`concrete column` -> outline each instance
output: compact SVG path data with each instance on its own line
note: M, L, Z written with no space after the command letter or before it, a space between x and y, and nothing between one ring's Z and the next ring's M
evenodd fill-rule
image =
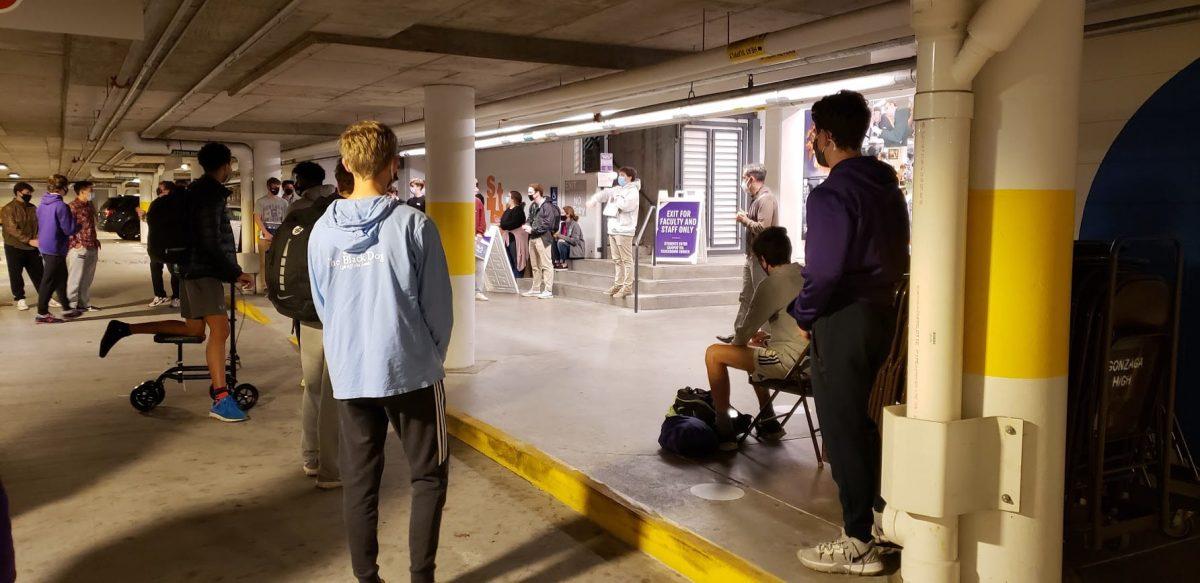
M139 176L139 206L144 211L148 209L156 194L159 173L151 175L143 175ZM148 243L148 227L146 221L140 221L141 243L144 245Z
M963 581L1059 581L1061 576L1064 470L1070 301L1083 11L1083 0L1043 0L1011 46L988 61L975 80L975 119L972 131L967 226L962 412L964 417L1009 416L1025 420L1020 512L985 511L964 515L960 521L960 562Z
M255 210L255 200L268 193L266 184L269 178L279 178L281 169L281 157L280 142L272 140L257 140L252 143L252 162L248 171L241 173L243 182L252 177L251 188L241 188L242 193L252 193L248 197L243 194L241 198L242 220L242 247L244 254L240 260L244 262L243 269L249 273L261 273L265 266L261 265L262 250L257 248L258 242L255 223L253 217ZM259 293L264 291L259 285L262 277L256 277L255 291ZM252 262L253 266L245 265Z
M473 88L465 86L436 85L425 87L426 184L427 212L438 227L447 258L453 291L454 326L446 361L447 368L467 368L475 364L474 344L475 308L474 211L473 182L475 177L474 122L475 93Z

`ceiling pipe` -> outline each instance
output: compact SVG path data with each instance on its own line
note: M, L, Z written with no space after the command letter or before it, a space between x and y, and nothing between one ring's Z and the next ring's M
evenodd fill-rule
M481 127L513 117L565 107L586 108L622 98L635 93L667 88L710 77L750 72L763 67L856 49L912 36L908 2L898 0L754 37L658 64L573 83L558 88L526 94L481 105L476 108L477 125ZM337 151L337 139L286 151L283 157L293 159L328 155ZM420 138L424 132L424 119L392 126L401 140ZM845 31L856 31L849 35Z
M248 144L236 142L221 142L231 149L232 156L238 161L240 204L242 214L241 229L241 248L244 252L239 255L239 261L248 273L257 271L257 255L254 251L255 240L254 233L255 226L253 218L255 201L253 179L253 148ZM128 151L135 154L169 155L175 152L198 152L206 142L181 140L151 139L142 138L136 132L130 131L122 134L122 146Z
M304 0L292 0L265 23L257 28L255 33L248 38L199 81L186 93L178 99L165 111L146 127L141 133L149 135L156 135L160 133L154 130L162 124L186 102L197 94L214 79L224 72L260 40L291 15L294 10L302 4Z
M195 14L203 7L207 0L185 0L180 5L143 64L137 76L129 86L117 108L105 123L98 136L95 131L95 125L89 133L88 140L92 142L92 148L79 164L81 169L86 167L105 144L127 113L161 65L174 51Z

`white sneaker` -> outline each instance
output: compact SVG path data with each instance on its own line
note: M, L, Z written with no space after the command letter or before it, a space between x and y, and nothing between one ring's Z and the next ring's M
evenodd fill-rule
M147 305L150 307L156 307L160 306L169 302L168 298L162 297L156 297Z
M873 542L864 542L843 534L839 539L819 544L811 548L801 549L797 554L802 564L812 570L828 573L866 576L880 574L884 569L881 552Z
M180 307L180 300L177 298L175 298L170 300L170 305L171 303L172 308L176 308L176 309Z
M81 308L82 310L90 312L94 312L101 311L101 308L98 307L93 305L88 305L87 307L83 308Z
M52 298L52 299L49 300L48 304L50 307L57 308L62 308L62 305L56 300Z
M523 292L522 297L535 297L540 296L543 292L532 290L524 293Z
M554 298L554 294L550 291L544 291L536 296L537 298L542 299L552 299Z
M305 476L312 477L316 477L319 472L319 465L315 462L310 463L306 462L302 464L302 469Z
M478 301L489 301L489 299L486 295L481 292L476 292L475 296L475 300Z
M17 300L15 304L17 309L21 311L28 311L29 307L25 299Z

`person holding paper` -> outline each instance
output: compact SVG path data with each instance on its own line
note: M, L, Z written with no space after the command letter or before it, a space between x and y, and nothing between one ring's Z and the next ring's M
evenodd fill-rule
M605 293L618 299L631 295L633 288L633 240L636 230L639 211L641 183L634 168L625 166L618 170L617 184L609 188L602 188L589 199L588 206L603 205L603 212L607 220L610 254L613 260L615 270L613 286Z

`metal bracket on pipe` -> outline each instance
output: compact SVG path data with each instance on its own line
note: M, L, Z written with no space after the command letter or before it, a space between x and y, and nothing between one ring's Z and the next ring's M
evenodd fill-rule
M988 417L939 422L907 418L905 404L885 408L883 416L883 462L881 478L881 494L889 505L912 514L936 517L954 516L985 510L1020 512L1024 420L1007 417Z

